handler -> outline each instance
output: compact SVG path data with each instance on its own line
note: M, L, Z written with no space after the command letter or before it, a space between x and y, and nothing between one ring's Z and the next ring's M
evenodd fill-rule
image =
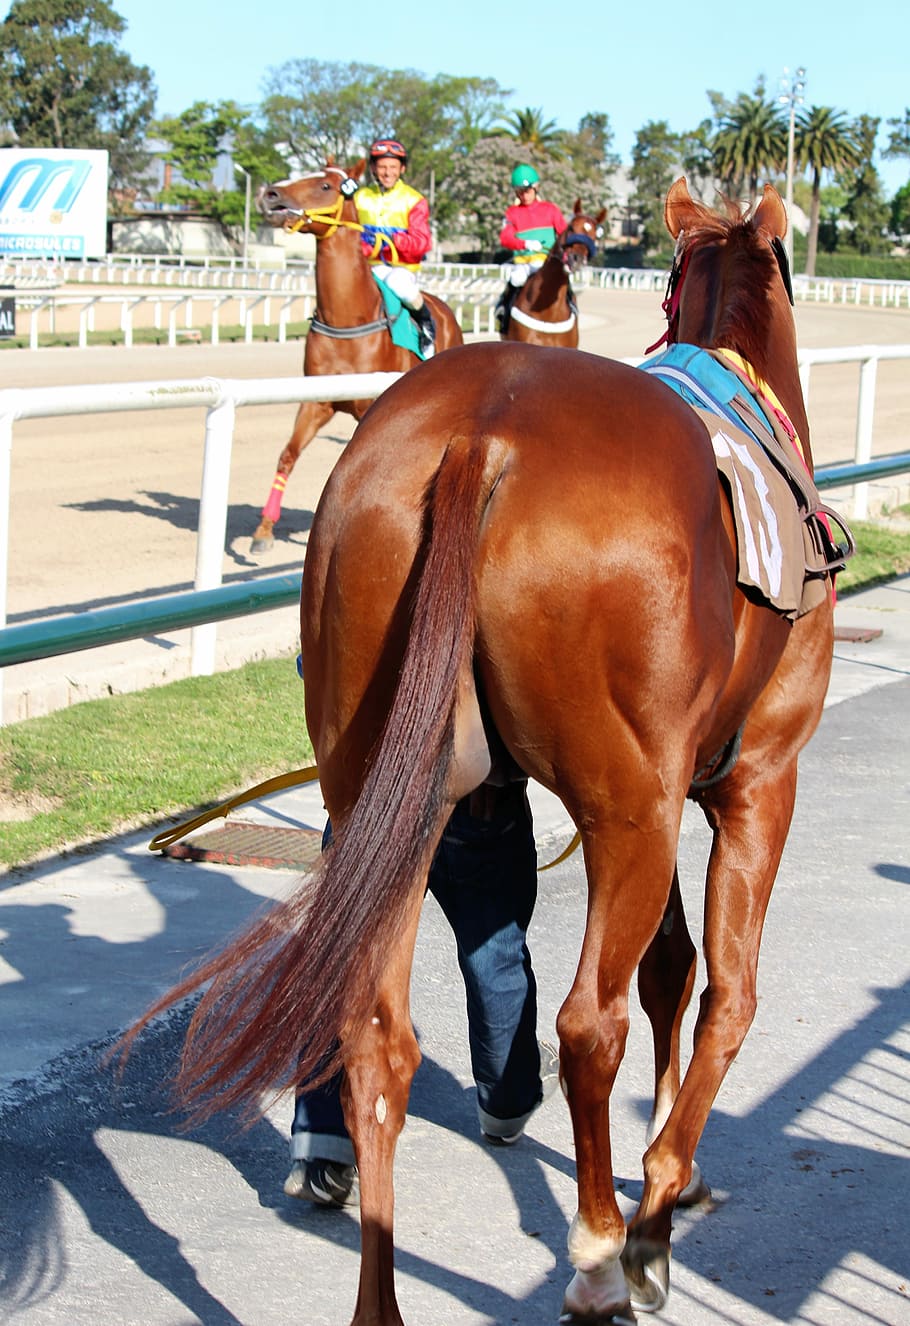
M552 1093L558 1079L558 1051L536 1037L536 984L526 937L537 895L537 859L525 782L500 788L484 787L455 806L431 867L428 884L454 932L460 969L465 983L472 1070L476 1085L478 1118L482 1135L490 1145L514 1145L532 1114ZM330 1207L342 1207L359 1201L358 1179L352 1142L345 1127L340 1098L340 1076L311 1092L299 1087L290 1143L292 1166L284 1186L285 1194Z

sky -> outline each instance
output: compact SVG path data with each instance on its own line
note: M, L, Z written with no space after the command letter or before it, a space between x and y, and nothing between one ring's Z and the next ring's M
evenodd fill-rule
M730 98L753 89L757 77L764 74L768 94L781 92L786 70L806 69L805 103L880 117L879 148L887 142L886 121L910 108L910 4L905 0L873 0L841 7L788 0L764 0L763 4L657 0L636 4L606 4L601 1L494 3L465 0L381 4L351 0L109 0L128 25L121 44L135 63L150 66L158 87L158 115L177 114L196 101L232 100L253 108L262 98L267 73L294 58L370 63L390 69L411 68L426 75L489 76L510 93L509 108L537 107L560 127L573 130L586 112L607 112L614 135L613 148L628 165L636 131L648 121L666 120L672 132L691 129L710 114L709 88ZM910 179L910 158L887 163L875 158L889 195ZM9 12L9 0L0 0L0 16Z

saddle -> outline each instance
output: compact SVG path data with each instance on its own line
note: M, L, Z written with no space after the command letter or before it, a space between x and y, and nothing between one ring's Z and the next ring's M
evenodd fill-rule
M821 503L818 490L807 467L794 427L766 384L757 381L748 364L728 350L708 351L692 345L676 344L640 368L655 375L691 405L706 427L731 505L737 532L738 584L752 590L789 619L801 617L825 600L831 589L827 583L855 550L853 537L841 516ZM832 522L844 533L845 543L834 542Z

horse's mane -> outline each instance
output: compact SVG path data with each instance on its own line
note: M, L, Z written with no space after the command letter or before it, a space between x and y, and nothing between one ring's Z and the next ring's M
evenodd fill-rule
M685 231L685 248L692 257L712 246L716 248L719 263L723 263L724 295L723 306L716 311L712 327L712 345L734 350L753 365L760 375L765 375L770 342L767 333L770 310L768 297L777 273L777 261L768 240L750 224L751 209L721 196L724 216L698 205L699 221Z

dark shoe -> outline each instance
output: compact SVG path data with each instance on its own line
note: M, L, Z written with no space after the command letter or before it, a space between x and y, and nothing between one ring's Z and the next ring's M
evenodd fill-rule
M548 1042L539 1041L541 1097L532 1114L548 1101L554 1093L559 1080L559 1054L557 1049ZM485 1132L481 1133L485 1141L492 1146L510 1146L515 1144L523 1134L530 1117L513 1134L503 1135L495 1135Z
M309 1160L295 1161L284 1184L285 1195L326 1207L341 1208L359 1203L359 1182L357 1167L334 1161L315 1158Z

